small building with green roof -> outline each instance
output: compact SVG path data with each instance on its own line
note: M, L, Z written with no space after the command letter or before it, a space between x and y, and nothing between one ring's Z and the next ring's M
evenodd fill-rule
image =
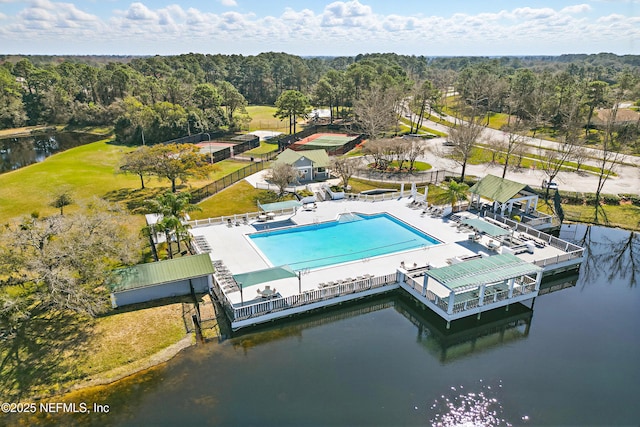
M137 265L130 267L115 270L110 286L111 290L111 301L114 308L127 305L155 300L163 298L188 295L192 292L199 293L208 292L212 283L212 276L214 268L209 255L205 253L196 255Z
M284 163L293 166L298 172L300 181L304 181L323 180L329 177L328 168L330 164L330 159L326 151L322 149L316 150L306 150L298 152L290 149L286 149L276 157L274 164Z
M506 213L511 214L515 205L524 213L530 213L536 210L538 201L538 195L528 185L491 175L487 175L470 188L471 198L471 205L479 206L482 198L492 202L494 212L499 212L502 216Z

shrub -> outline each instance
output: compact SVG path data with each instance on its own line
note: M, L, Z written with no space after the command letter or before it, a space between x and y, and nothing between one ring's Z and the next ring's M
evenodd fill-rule
M309 190L305 189L300 191L299 192L298 190L297 195L303 198L305 197L312 196L313 194L313 192Z
M608 205L619 205L621 198L616 195L606 194L602 196L602 200Z

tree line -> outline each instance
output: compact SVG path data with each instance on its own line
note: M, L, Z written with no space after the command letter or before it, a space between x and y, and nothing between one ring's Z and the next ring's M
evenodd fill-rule
M427 110L437 106L452 86L465 95L465 102L493 111L508 111L558 127L562 125L563 108L574 101L573 89L602 81L609 87L617 85L622 72L637 73L640 62L637 56L618 56L609 54L550 57L514 57L496 58L470 57L435 58L392 54L369 54L352 57L305 58L284 53L269 52L253 56L188 54L173 56L156 56L131 58L107 57L101 60L91 57L0 57L0 129L40 124L99 125L115 125L117 140L126 143L155 143L191 133L241 129L248 119L244 108L249 104L274 105L283 92L291 90L305 94L314 105L329 107L332 119L352 118L357 115L356 107L365 97L396 106L397 100L410 97ZM514 105L512 95L523 90L530 98ZM599 104L597 86L593 90L590 106ZM527 80L532 77L545 85L533 85Z

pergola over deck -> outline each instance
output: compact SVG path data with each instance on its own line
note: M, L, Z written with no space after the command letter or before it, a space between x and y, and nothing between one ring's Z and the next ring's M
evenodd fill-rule
M468 190L472 193L471 200L471 205L479 206L481 198L487 199L493 202L493 209L495 213L500 209L500 214L504 215L506 210L510 215L515 203L524 204L523 211L527 213L537 210L538 196L528 185L491 175L487 175Z
M543 269L525 261L512 254L501 254L453 264L445 267L430 269L425 272L423 287L423 295L427 296L429 291L442 296L439 299L446 300L446 304L438 307L447 311L441 314L448 320L468 316L470 310L477 312L494 308L518 301L522 299L517 297L539 291ZM526 297L531 299L531 294ZM527 276L535 276L535 279Z
M479 232L484 233L492 237L498 237L511 234L513 232L507 229L490 223L482 219L478 218L467 218L462 220L462 224L465 224Z

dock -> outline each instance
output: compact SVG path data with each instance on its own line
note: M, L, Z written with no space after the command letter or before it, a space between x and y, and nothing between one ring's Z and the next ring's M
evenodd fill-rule
M482 312L533 299L539 294L542 278L560 271L577 269L583 260L583 248L522 224L498 217L490 218L467 212L444 217L427 213L424 207L399 194L390 194L375 201L364 199L345 199L318 203L317 209L290 208L278 212L269 220L260 219L261 228L315 224L335 220L346 214L366 215L387 213L413 227L438 239L440 244L314 269L292 270L282 266L273 266L251 243L246 235L257 232L252 223L258 220L259 212L190 222L195 251L209 253L215 268L210 292L223 308L234 330L295 316L351 301L391 292L404 292L448 322L471 316L480 316ZM432 209L441 213L446 209Z

